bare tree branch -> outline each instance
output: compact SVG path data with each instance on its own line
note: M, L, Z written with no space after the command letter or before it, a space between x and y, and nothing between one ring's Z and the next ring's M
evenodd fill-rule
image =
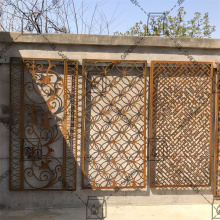
M24 31L31 31L39 33L43 32L50 33L71 33L100 34L110 34L111 26L113 22L114 12L109 20L104 12L101 7L105 6L105 1L101 1L94 3L93 2L87 3L83 0L79 3L74 0L47 0L49 6L45 6L45 0L13 0L11 4L7 4L5 0L3 1L0 6L2 12L1 16L1 20L0 31L22 31L22 19Z

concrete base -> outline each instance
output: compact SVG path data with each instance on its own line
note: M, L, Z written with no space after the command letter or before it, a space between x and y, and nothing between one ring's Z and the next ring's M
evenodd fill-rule
M117 207L113 206L107 207L107 216L104 220L140 220L145 220L143 219L152 220L166 220L164 219L171 220L208 220L212 219L212 205L165 205L163 206L125 206ZM1 212L0 220L76 220L88 220L91 218L86 218L86 207L82 208L76 208L56 209L38 210L40 211L34 210L10 211L5 211Z

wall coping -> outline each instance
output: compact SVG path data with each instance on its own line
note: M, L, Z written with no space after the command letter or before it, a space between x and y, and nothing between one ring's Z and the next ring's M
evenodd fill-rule
M0 32L0 43L32 43L45 44L54 43L52 44L84 45L91 46L89 45L108 46L131 46L140 41L136 46L143 47L176 47L176 43L179 43L182 47L187 48L213 49L220 49L220 39L196 38L173 38L174 40L168 37L151 37L147 36L142 39L142 37L132 36L125 36L103 35L97 35L75 34L41 34L25 33L21 34L20 32Z

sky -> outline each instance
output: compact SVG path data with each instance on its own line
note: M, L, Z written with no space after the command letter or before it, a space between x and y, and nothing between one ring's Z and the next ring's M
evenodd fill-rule
M200 12L203 16L205 12L209 12L210 24L216 26L216 32L212 33L212 38L220 38L220 0L181 0L182 2L179 7L178 0L135 0L147 13L153 12L157 12L170 11L176 4L176 7L171 11L169 15L173 16L177 16L177 9L182 6L186 12L185 20L189 20L193 18L195 12ZM141 20L142 22L147 23L147 16L137 5L133 4L131 0L105 0L103 3L102 9L108 18L110 18L116 9L114 16L114 22L111 27L110 34L113 34L113 32L118 31L125 32L135 25L135 23ZM92 1L87 0L88 3Z

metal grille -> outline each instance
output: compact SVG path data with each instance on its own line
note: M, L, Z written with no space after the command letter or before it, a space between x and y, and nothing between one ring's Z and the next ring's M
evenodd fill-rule
M181 62L153 61L151 64L151 86L150 95L151 99L150 108L150 138L154 139L158 138L162 140L166 143L164 157L156 161L150 161L150 187L185 187L194 185L197 186L210 186L211 152L211 130L212 108L212 63L200 62L196 66L191 62ZM160 152L162 148L161 142L156 142L150 145L150 152Z
M220 63L218 63L217 66L217 70L216 85L217 85L215 89L216 100L215 105L216 103L215 114L215 136L214 155L214 181L213 192L214 196L220 196Z
M10 190L75 190L76 186L76 165L77 123L77 101L78 71L78 61L74 60L29 59L23 58L11 58L11 83L10 108Z
M144 188L146 185L146 151L146 97L148 85L146 78L146 70L147 66L145 61L128 61L96 60L83 60L83 85L82 90L83 94L82 107L83 113L82 120L82 167L83 173L82 188L102 189L119 188Z

